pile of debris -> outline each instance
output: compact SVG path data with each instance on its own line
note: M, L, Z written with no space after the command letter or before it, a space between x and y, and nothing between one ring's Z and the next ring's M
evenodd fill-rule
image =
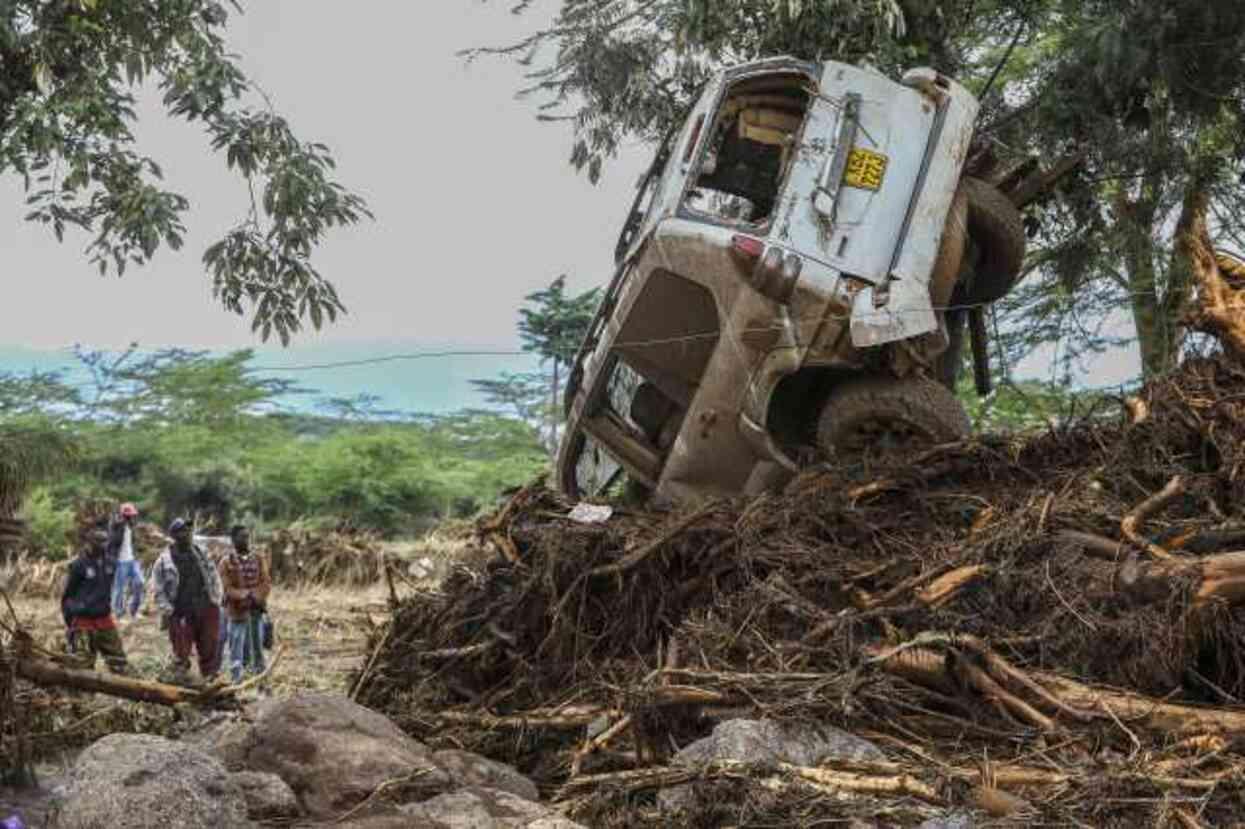
M1245 364L1226 357L1192 360L1112 411L1096 410L1027 440L995 438L933 449L880 479L850 468L811 470L780 495L739 502L716 501L680 514L617 512L606 523L580 524L565 517L573 505L538 485L524 489L479 529L501 552L485 567L459 567L437 591L409 596L372 640L372 654L357 682L358 697L428 743L465 748L516 766L550 790L572 816L592 826L670 826L671 787L699 780L679 803L679 825L793 825L885 814L889 823L908 826L955 809L980 809L1023 825L1062 821L1091 825L1226 825L1240 813L1245 731L1245 533ZM770 757L761 768L740 757L678 751L739 717L782 729L832 726L869 741L870 752Z
M351 527L342 527L329 531L318 531L296 525L274 531L268 545L268 553L275 581L308 585L322 585L326 584L356 586L376 584L385 574L385 554L379 536L372 532Z

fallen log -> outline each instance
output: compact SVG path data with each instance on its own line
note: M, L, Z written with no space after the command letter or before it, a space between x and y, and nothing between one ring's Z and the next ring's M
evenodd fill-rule
M1088 686L1055 674L1034 671L1029 674L1030 678L1040 683L1066 705L1081 711L1100 711L1129 722L1130 726L1174 737L1190 737L1204 735L1245 735L1245 710L1169 703L1131 692ZM958 685L949 673L942 653L928 648L911 648L887 656L887 649L879 646L868 646L864 652L866 657L875 660L885 671L915 684L946 693Z
M138 701L172 707L185 704L202 704L219 701L223 695L161 683L135 679L119 675L67 668L42 659L27 656L16 660L16 673L20 677L39 686L70 688Z

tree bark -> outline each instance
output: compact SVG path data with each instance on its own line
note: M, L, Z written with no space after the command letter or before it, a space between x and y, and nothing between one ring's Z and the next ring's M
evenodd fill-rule
M160 683L137 680L117 675L65 668L50 662L29 656L20 656L16 661L16 672L18 676L35 684L47 687L61 687L101 693L116 697L173 707L182 703L199 704L214 699L213 695L201 691Z
M1029 675L1069 706L1087 712L1108 711L1118 719L1128 722L1130 726L1177 737L1188 737L1211 734L1245 735L1245 711L1225 708L1199 707L1170 703L1126 691L1092 687L1048 672L1033 672ZM912 648L880 660L883 669L908 681L943 692L956 687L955 679L949 674L945 659L941 653L927 648ZM883 648L866 648L866 656L882 655Z

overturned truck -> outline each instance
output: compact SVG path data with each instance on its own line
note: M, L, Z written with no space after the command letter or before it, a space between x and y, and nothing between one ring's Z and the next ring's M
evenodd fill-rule
M996 187L963 174L979 106L969 91L930 69L910 70L898 83L868 68L776 58L727 69L709 83L681 129L665 143L642 183L616 249L617 270L573 365L566 396L568 422L555 467L560 489L574 498L602 495L623 480L664 502L771 490L789 480L806 458L821 454L863 458L961 438L970 421L952 391L960 366L966 312L1005 296L1019 275L1026 243L1018 210Z

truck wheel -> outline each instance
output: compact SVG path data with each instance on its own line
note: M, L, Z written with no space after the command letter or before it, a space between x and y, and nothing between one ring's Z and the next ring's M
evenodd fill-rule
M963 177L961 184L967 195L968 205L968 235L980 254L978 263L958 285L951 304L974 305L994 302L1007 294L1018 280L1025 256L1026 240L1020 212L1002 192L985 181L971 177Z
M943 385L922 377L914 376L905 378L868 377L847 381L833 390L825 402L819 420L817 434L819 448L839 461L900 460L931 445L959 440L970 433L971 423L958 399Z

